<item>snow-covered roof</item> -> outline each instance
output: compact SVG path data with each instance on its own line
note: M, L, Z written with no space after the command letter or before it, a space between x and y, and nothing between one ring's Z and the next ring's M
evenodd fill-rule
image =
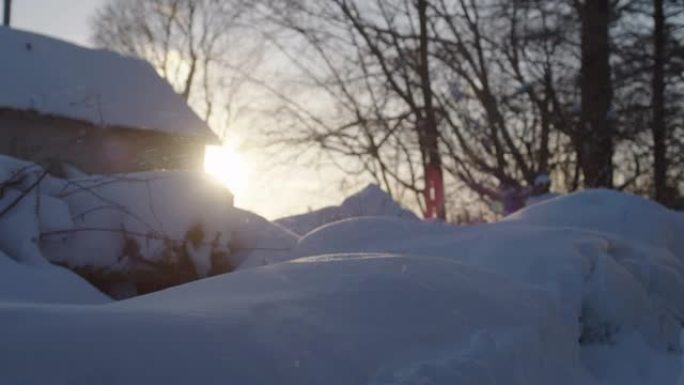
M99 49L91 49L33 33L0 27L0 108L27 110L100 124L146 130L152 130L181 136L213 141L217 139L207 124L200 119L166 81L160 78L151 65L142 60Z

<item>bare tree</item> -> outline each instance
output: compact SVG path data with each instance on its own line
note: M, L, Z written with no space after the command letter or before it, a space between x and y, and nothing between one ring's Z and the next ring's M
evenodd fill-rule
M3 25L7 27L11 26L10 25L11 19L11 0L4 0L3 24Z
M560 27L551 26L553 10L503 1L468 2L443 0L406 2L332 0L327 2L274 2L269 4L271 21L302 39L302 45L295 48L297 54L287 54L312 82L312 87L330 96L329 102L341 113L334 117L317 115L301 105L285 109L296 117L299 128L283 134L295 143L318 143L322 150L357 160L390 191L398 186L413 191L424 209L430 187L422 182L431 171L444 169L451 179L447 184L465 184L473 192L491 200L501 200L500 186L514 186L523 196L539 174L574 172L572 167L562 168L568 140L569 122L563 97L556 86L567 72L562 67L564 61L558 52L564 43ZM305 64L304 52L312 52L316 58ZM529 29L528 18L534 16L537 30ZM539 36L552 31L552 38L545 40ZM291 47L280 44L285 53Z
M651 128L653 144L653 172L654 198L660 202L668 202L667 171L668 166L665 113L665 52L666 38L665 13L663 0L653 0L653 19L654 23L653 34L654 47L653 58L652 83L652 99L651 103L652 111L652 119Z
M582 65L580 78L582 95L580 124L575 137L579 160L584 176L584 184L589 187L613 187L614 124L611 110L613 95L613 89L611 81L609 28L613 9L612 0L580 0L576 1L581 25L581 55Z
M453 199L476 196L490 202L503 201L503 191L513 190L522 205L540 175L550 176L559 191L571 191L581 187L615 187L642 193L668 178L670 187L677 175L683 174L684 157L678 156L677 146L684 146L681 124L673 102L684 88L677 71L681 49L668 23L675 19L674 6L664 3L663 20L658 25L658 4L645 0L560 0L513 1L501 0L325 0L263 0L256 2L197 0L113 0L96 19L96 40L99 44L148 59L187 98L209 117L217 103L210 88L227 88L214 79L230 72L236 82L251 82L275 97L277 102L259 110L272 118L273 125L267 132L273 142L297 145L302 151L316 147L324 158L353 176L370 176L396 198L410 196L417 207L430 216L446 217L438 192L443 185ZM256 17L263 44L269 45L271 71L282 76L277 82L255 75L253 69L228 59L232 30L239 28L244 14ZM644 36L644 24L623 16L636 7L653 6L654 28ZM640 50L646 36L654 42L653 56Z
M634 192L651 196L662 204L677 206L677 188L682 179L682 167L679 143L681 133L682 101L681 51L682 33L680 17L684 9L680 3L655 0L625 0L616 7L616 12L622 13L614 30L614 80L615 104L618 118L617 137L622 146L615 155L629 153L637 170L625 170L624 159L616 159L616 172L624 175L626 171L632 174L627 180L633 183L628 187Z
M406 189L414 195L418 206L426 210L430 190L436 192L440 186L425 186L423 176L431 172L436 174L435 182L440 185L441 167L441 154L438 147L437 115L433 100L429 46L430 40L418 38L422 27L423 37L428 33L427 3L397 7L393 5L387 7L381 2L365 4L340 0L333 0L328 2L275 2L268 4L269 19L283 30L267 35L278 42L274 43L305 76L300 83L309 85L308 92L318 94L326 104L325 111L317 114L313 108L303 108L290 99L279 112L289 114L296 122L292 130L280 131L283 140L304 145L314 143L325 151L351 159L361 166L359 171L368 173L392 193ZM409 40L391 33L396 27L413 35ZM444 209L438 206L432 215L444 217ZM349 167L349 161L343 161L345 167Z
M456 163L462 169L455 173L475 190L495 197L497 184L513 185L518 189L533 183L537 175L550 173L559 164L552 161L551 145L561 145L551 143L552 130L566 130L567 123L556 85L565 71L559 69L560 62L553 55L560 55L561 40L557 26L549 26L550 11L537 4L533 6L514 2L454 2L440 1L436 7L442 27L436 34L441 49L435 53L450 73L460 92L460 105L451 103L446 110L453 117L449 121L461 154ZM455 159L459 152L453 152Z
M172 84L178 93L191 103L207 121L211 120L219 99L227 103L235 91L241 84L241 76L237 78L230 68L242 66L254 66L258 56L253 48L240 42L248 38L248 26L244 20L251 10L251 2L244 0L220 1L216 0L152 0L146 1L124 0L110 0L99 11L93 20L93 40L96 45L147 60L156 68L160 75ZM230 86L228 90L222 89L225 84Z

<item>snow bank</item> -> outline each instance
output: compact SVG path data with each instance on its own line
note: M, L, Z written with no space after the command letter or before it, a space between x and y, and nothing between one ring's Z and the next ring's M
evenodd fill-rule
M383 216L414 220L418 219L414 213L403 208L378 186L371 184L360 191L352 195L343 201L341 205L328 207L308 213L284 218L278 220L275 222L297 234L303 235L325 224L348 218L362 217L367 216Z

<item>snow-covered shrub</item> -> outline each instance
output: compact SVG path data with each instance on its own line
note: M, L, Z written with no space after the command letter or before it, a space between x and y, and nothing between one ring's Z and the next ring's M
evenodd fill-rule
M235 267L231 264L230 255L231 251L218 243L218 236L212 241L205 239L202 225L196 224L189 229L182 240L162 239L162 246L153 254L143 254L143 250L138 237L132 236L123 231L123 238L118 266L123 268L112 268L108 266L86 265L71 266L63 262L60 263L76 272L101 290L117 298L123 298L138 294L142 294L167 288L206 277L225 273L233 271ZM209 257L208 265L210 270L201 273L196 269L195 258L205 258L197 255L202 252L207 252Z
M34 164L5 157L0 158L0 207L0 250L21 263L40 264L54 263L75 271L102 290L116 297L126 297L172 286L198 279L231 271L254 254L252 261L276 261L297 242L295 235L253 214L233 207L231 193L204 174L188 172L151 172L111 176L91 176L68 179L54 178L43 168Z
M147 172L115 176L96 176L66 181L68 186L57 195L68 204L74 220L74 230L43 234L43 250L48 259L79 271L85 266L88 272L102 278L101 282L111 287L126 288L119 296L128 296L132 285L139 294L231 271L253 252L265 257L274 257L293 246L297 238L256 215L234 208L228 191L203 174L187 172ZM119 278L122 271L129 282L107 282Z

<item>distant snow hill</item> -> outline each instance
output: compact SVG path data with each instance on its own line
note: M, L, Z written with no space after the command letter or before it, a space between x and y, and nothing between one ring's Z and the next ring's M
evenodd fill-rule
M417 220L418 218L415 214L410 211L403 208L378 186L374 184L370 184L363 189L347 198L338 206L331 206L303 214L282 218L274 222L290 230L299 235L303 235L323 225L343 219L368 216L377 216L394 217L412 220Z

